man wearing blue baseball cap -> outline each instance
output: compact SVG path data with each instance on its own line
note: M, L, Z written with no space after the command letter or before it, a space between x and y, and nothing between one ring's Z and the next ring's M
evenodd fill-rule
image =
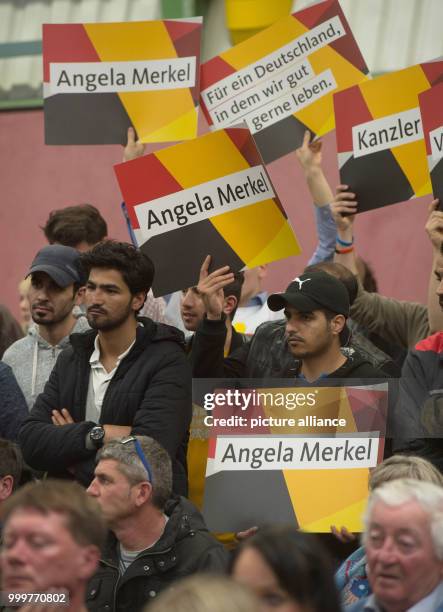
M49 245L38 251L27 273L31 278L31 286L29 292L29 299L33 324L30 328L27 336L11 345L2 358L12 369L20 387L24 394L30 410L37 396L42 392L60 352L69 345L69 337L71 333L84 331L89 328L85 317L75 318L72 311L78 300L78 292L84 281L79 261L80 254L75 248L59 245Z

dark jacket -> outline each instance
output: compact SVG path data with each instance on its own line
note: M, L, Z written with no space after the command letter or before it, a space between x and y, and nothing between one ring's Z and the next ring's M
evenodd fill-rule
M119 577L118 543L115 537L111 535L98 569L88 585L86 602L88 610L93 611L104 610L121 612L125 611L136 612L173 582L185 576L202 571L225 572L227 563L227 553L224 548L208 531L201 515L189 500L182 497L171 499L164 510L169 517L163 534L156 544L139 555L123 575Z
M0 437L14 441L17 439L18 434L21 424L28 415L28 409L25 398L16 380L12 370L7 364L0 362Z
M137 328L136 342L128 354L120 363L106 391L100 417L100 424L132 425L132 434L150 436L158 441L169 453L173 461L174 491L186 495L187 484L186 453L189 427L192 415L190 367L184 351L183 335L175 328L154 322L149 319L140 319L143 325ZM96 331L71 335L71 346L61 353L42 394L37 399L20 432L19 439L25 459L33 469L47 471L54 476L66 476L68 468L74 468L75 478L85 485L89 484L93 475L95 451L87 450L85 444L86 435L96 423L84 421L90 370L89 359L93 351ZM61 427L53 425L51 419L51 410L67 408L75 422Z
M399 398L395 408L394 417L394 452L402 452L421 456L432 462L443 473L443 332L439 332L417 343L414 350L410 351L404 364L400 383Z
M250 337L245 334L237 332L233 326L232 328L231 341L228 354L230 355L234 351L250 341ZM186 350L189 356L191 356L192 352L194 333L186 339ZM223 348L224 351L224 345Z
M245 344L230 354L228 358L223 358L223 349L226 330L223 320L216 321L204 319L195 334L191 356L194 377L201 378L280 378L297 377L300 366L300 362L294 359L287 345L285 337L285 321L276 321L264 323L258 327L250 342ZM387 375L376 367L364 356L360 355L358 351L343 349L349 360L336 372L332 373L328 377L365 378L379 378Z

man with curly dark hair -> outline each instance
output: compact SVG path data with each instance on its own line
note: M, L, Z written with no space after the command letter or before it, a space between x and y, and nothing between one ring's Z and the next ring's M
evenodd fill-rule
M154 270L151 260L130 244L106 240L82 255L82 263L87 279L85 295L86 312L91 331L71 336L71 346L60 355L44 391L38 398L20 433L20 439L26 460L32 467L59 476L71 475L87 486L92 478L96 451L109 440L130 434L147 435L157 440L169 453L173 463L174 491L181 494L187 494L186 448L191 414L191 374L184 350L184 336L176 329L136 315L143 305L153 280Z

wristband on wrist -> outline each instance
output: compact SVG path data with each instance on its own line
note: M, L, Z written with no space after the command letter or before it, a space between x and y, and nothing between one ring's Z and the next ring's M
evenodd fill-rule
M352 246L349 247L341 249L335 248L335 253L340 254L344 254L352 252L354 249L354 247Z
M336 242L341 246L344 247L348 247L352 246L354 242L354 238L352 236L351 242L348 242L341 239L337 236L336 238Z

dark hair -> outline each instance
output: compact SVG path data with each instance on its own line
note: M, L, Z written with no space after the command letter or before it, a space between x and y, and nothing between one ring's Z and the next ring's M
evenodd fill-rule
M96 501L86 494L85 490L78 483L66 481L49 480L28 483L8 499L2 507L2 516L5 524L8 519L16 510L25 509L33 509L45 515L54 512L66 515L67 527L73 539L80 545L87 545L92 544L101 549L105 542L107 530L101 511Z
M304 273L308 273L322 271L327 273L339 279L345 286L348 292L351 307L357 296L358 290L358 281L355 275L347 268L340 263L325 261L305 267Z
M150 258L131 244L110 240L106 240L96 245L91 251L84 253L79 257L87 279L92 268L100 268L116 270L120 272L132 295L141 292L147 293L151 288L154 276L154 266Z
M19 486L22 474L23 466L23 458L19 447L14 443L8 440L2 439L0 437L0 477L2 478L6 476L12 476L13 480L13 491Z
M241 292L244 281L244 273L242 271L234 273L234 281L223 288L224 293L224 297L233 296L237 299L237 303L235 307L232 311L229 316L230 320L232 321L234 317L238 307L240 300Z
M0 359L2 358L5 351L15 342L23 337L23 332L19 324L5 305L0 305Z
M75 247L83 241L92 246L103 240L107 235L107 225L97 208L89 204L83 204L81 205L71 206L52 211L45 225L42 229L46 238L50 244L58 243L67 246Z
M327 552L315 536L301 532L293 526L281 526L275 525L261 529L234 552L230 567L231 574L237 561L243 551L249 548L255 549L263 558L275 574L281 586L295 601L313 612L340 612L341 608L337 591L335 586L332 566Z
M360 265L363 271L363 278L362 283L363 287L366 291L370 293L374 293L378 292L378 287L376 279L372 269L368 263L362 258L358 256L357 261L357 265Z

